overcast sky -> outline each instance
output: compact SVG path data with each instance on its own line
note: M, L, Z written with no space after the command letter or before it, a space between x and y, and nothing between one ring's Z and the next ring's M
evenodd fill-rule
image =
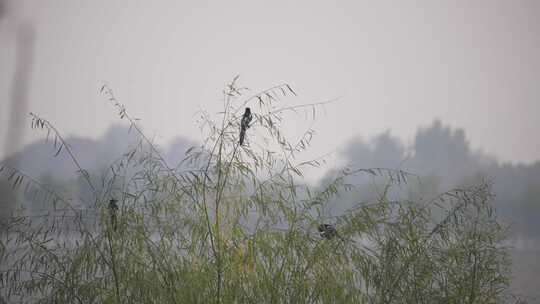
M35 47L31 69L27 111L35 112L51 121L65 134L99 137L113 123L118 121L115 110L99 92L100 85L107 83L130 112L142 119L141 123L149 134L163 144L179 135L198 140L200 136L193 114L201 107L217 113L220 109L221 88L236 74L241 74L241 83L256 91L283 82L291 84L300 93L300 98L286 101L298 103L341 97L338 103L328 106L315 127L319 133L313 147L317 153L327 153L358 135L366 137L388 130L410 143L418 126L427 125L437 118L452 126L464 128L474 149L481 149L503 161L530 163L540 159L540 1L497 0L481 1L283 1L210 1L54 0L10 0L0 23L0 146L5 144L10 102L17 57L16 35L21 24L31 24L35 30ZM38 137L26 129L24 143ZM304 122L299 120L291 123L293 127Z

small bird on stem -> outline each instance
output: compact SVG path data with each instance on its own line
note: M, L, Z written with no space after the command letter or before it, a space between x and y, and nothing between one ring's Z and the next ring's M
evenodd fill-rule
M330 224L321 224L318 226L318 230L320 234L320 236L326 239L331 239L337 236L339 239L343 240L343 239L338 233L334 225Z
M252 119L252 116L251 111L249 107L246 107L245 111L241 120L240 129L239 144L242 145L243 145L245 137L245 134L246 130L251 126L249 125Z

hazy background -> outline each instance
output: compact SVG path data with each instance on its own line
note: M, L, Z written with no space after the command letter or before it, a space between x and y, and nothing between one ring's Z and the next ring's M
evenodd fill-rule
M220 110L221 88L236 74L241 74L241 83L256 91L283 82L291 83L301 97L286 102L303 103L340 97L339 101L328 106L315 125L317 135L313 143L313 156L333 152L329 171L312 172L309 182L317 183L332 174L332 167L340 165L401 167L422 175L433 194L484 177L493 178L497 209L506 222L512 224L511 245L515 247L514 291L538 296L540 272L540 102L540 2L536 1L347 1L221 1L209 2L92 0L0 1L0 157L39 177L76 182L74 170L63 155L53 160L54 149L43 142L43 133L30 131L27 112L32 111L50 120L64 134L86 168L102 168L124 150L129 140L126 126L121 124L114 108L98 91L105 82L114 90L116 96L140 121L146 132L162 146L167 158L174 162L180 160L186 147L201 139L193 114L202 107L214 113ZM304 127L305 121L296 118L286 123L289 129ZM8 191L2 191L3 209L12 198Z

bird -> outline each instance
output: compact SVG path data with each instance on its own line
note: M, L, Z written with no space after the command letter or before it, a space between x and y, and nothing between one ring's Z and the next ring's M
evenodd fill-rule
M109 202L109 206L111 221L111 225L114 231L116 231L117 227L116 213L118 209L117 200L115 199L111 199Z
M249 125L252 119L252 116L251 111L249 107L246 107L240 123L240 128L239 145L243 145L244 141L245 135L246 130L251 126Z
M326 239L330 239L338 235L337 231L334 225L330 224L321 224L318 226L318 230L320 234L320 236Z

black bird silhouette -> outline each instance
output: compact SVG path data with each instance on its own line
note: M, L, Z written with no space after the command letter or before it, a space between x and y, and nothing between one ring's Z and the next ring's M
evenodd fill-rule
M249 107L246 107L246 108L241 121L240 128L239 144L242 145L243 145L245 137L245 134L246 130L251 126L249 125L252 119L252 116L251 111Z
M111 199L109 202L109 208L111 220L111 225L114 231L118 230L117 229L117 224L116 213L118 209L117 200L115 199Z

